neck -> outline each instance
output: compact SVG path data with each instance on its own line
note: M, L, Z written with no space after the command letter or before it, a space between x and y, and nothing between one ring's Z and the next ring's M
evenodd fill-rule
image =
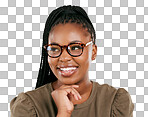
M92 82L88 79L82 82L77 83L76 85L79 85L79 88L75 89L79 92L80 95L84 95L90 91L92 87L90 86L92 86ZM84 89L85 89L85 90L84 91Z

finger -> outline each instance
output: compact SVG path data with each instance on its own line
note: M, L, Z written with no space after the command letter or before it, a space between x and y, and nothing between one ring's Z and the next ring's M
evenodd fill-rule
M70 94L71 93L74 97L77 101L78 100L78 96L76 92L71 88L66 88L68 89L63 89L65 90L67 94L66 95Z
M74 93L72 93L75 99L78 100L81 99L81 97L80 95L75 88L79 88L79 85L62 85L60 88L62 91L63 89L68 89L68 88L71 88L72 90L74 90L75 94ZM67 95L67 94L66 94ZM76 94L76 95L75 95Z
M72 88L75 92L77 95L78 99L81 99L81 97L79 93L76 89L72 87Z
M69 88L73 87L78 88L80 86L78 85L63 85L59 88Z
M79 88L79 85L72 85L72 87L77 88Z
M79 93L75 88L71 87L74 92L75 92L77 97L76 97L79 101L81 99L81 95Z

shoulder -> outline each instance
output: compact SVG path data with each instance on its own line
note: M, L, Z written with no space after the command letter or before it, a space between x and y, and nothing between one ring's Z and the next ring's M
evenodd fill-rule
M110 98L112 97L113 99L117 91L117 89L116 88L107 84L99 84L98 82L94 82L95 84L96 90L97 88L97 94L98 92L99 96L106 96Z
M120 98L125 98L126 96L127 99L131 99L130 95L126 89L122 88L116 88L110 85L106 84L100 84L97 82L95 82L96 87L97 91L101 94L108 95L113 95L111 96L115 99L114 100L122 99Z
M117 89L107 84L99 84L98 82L94 82L95 84L96 96L96 100L100 101L98 103L105 106L106 107L107 106L108 108L108 105L111 105L117 92Z
M124 103L129 104L131 103L131 98L129 93L123 88L119 88L117 91L115 96L114 99L113 105L117 105L116 106L120 104L125 104L124 105L126 104ZM120 105L120 106L121 106L122 105Z
M132 102L130 94L123 88L119 88L117 91L112 104L112 112L111 110L112 117L117 117L121 116L119 117L124 117L126 116L131 117L133 116L133 112L134 106L133 102Z
M44 96L49 95L49 94L51 91L50 87L50 83L46 84L36 89L29 91L28 90L25 94L32 98L44 98Z
M21 117L29 116L36 117L36 114L34 106L30 99L26 94L22 92L23 93L21 93L16 97L11 100L10 105L11 115L12 117L16 117L23 116Z
M118 89L114 87L107 84L101 84L101 85L97 82L95 82L96 87L97 91L97 95L100 100L100 104L104 105L101 107L105 107L107 110L107 107L110 107L111 111L111 117L132 117L132 113L134 108L134 104L133 104L129 93L123 88L118 88Z
M27 116L31 116L34 117L36 114L36 107L38 107L37 104L39 104L39 105L44 102L46 101L49 96L48 87L49 89L49 84L47 84L45 85L33 90L25 92L24 94L24 92L17 94L19 95L15 97L11 100L10 104L10 108L12 117L14 116L17 117L24 115L23 114ZM36 103L37 102L39 103Z
M51 83L47 83L49 84L46 84L34 90L26 92L25 94L28 95L35 104L37 107L41 105L43 105L48 102L51 101L52 97L51 96L52 89L51 88Z

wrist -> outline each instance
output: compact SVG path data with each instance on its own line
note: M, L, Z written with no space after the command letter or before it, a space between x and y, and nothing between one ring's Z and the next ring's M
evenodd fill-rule
M58 113L56 117L71 117L71 114L70 114L64 113L66 114L62 113Z
M71 112L58 112L57 117L71 117Z

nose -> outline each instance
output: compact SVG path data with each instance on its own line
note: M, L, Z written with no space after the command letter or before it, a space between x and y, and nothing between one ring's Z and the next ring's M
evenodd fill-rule
M66 61L70 61L72 56L68 53L65 47L64 47L61 54L59 58L59 60L65 62Z

